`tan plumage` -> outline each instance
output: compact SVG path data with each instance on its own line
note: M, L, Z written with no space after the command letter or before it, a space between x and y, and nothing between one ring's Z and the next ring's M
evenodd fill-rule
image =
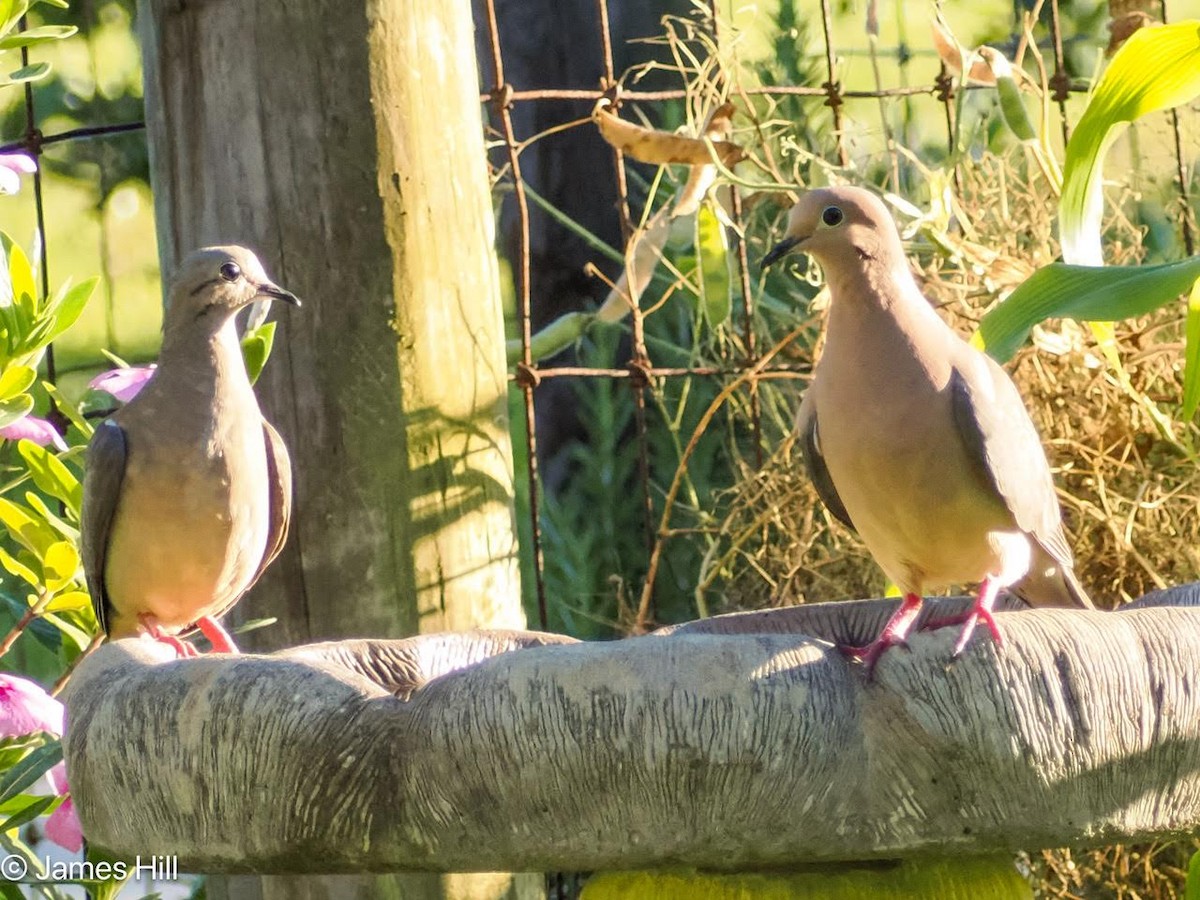
M263 419L243 363L234 317L239 309L257 299L278 298L298 305L295 296L273 284L252 252L233 246L201 249L186 258L172 284L158 369L140 393L98 427L88 448L82 519L83 564L97 617L110 638L130 636L142 630L187 652L173 635L197 624L217 649L235 651L227 635L216 622L249 589L281 549L286 537L291 504L291 472L287 451L276 431Z
M831 295L826 345L796 421L811 476L830 512L858 532L889 578L906 594L906 600L879 639L867 648L854 648L872 666L886 647L902 641L914 618L923 592L949 585L982 582L979 599L955 651L961 650L978 618L991 623L990 607L999 588L1008 588L1034 606L1093 606L1074 575L1072 554L1062 529L1060 509L1040 439L1009 376L989 357L969 345L939 317L915 285L894 222L881 201L864 189L840 187L810 191L792 209L786 236L763 261L766 266L793 249L810 254L821 264Z

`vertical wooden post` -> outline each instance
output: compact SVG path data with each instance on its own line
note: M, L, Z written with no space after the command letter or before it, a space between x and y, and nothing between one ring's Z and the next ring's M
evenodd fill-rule
M280 429L290 448L296 480L296 517L285 553L238 612L242 619L276 615L281 623L247 640L258 648L349 636L382 637L448 629L523 626L512 508L512 464L504 407L506 380L498 274L493 253L493 215L487 181L469 0L297 0L251 3L222 0L144 0L139 4L152 172L161 260L167 272L193 247L220 242L240 242L257 250L272 276L304 298L304 309L281 311L275 351L258 389L265 413ZM515 897L510 876L431 876L427 879L235 879L214 886L212 897Z

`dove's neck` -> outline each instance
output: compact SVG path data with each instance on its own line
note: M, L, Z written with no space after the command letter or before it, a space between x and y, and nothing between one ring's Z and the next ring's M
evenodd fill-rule
M220 394L231 391L235 394L253 394L242 356L234 316L230 316L222 322L216 322L206 328L204 322L189 322L183 327L165 329L159 360L158 378L162 380L179 381L193 391Z
M916 333L924 337L943 334L949 328L932 308L917 286L906 259L901 252L863 259L859 257L826 267L826 278L831 294L828 334L829 342L839 342L844 339L859 343L863 332L877 334L886 340L905 339L907 343Z

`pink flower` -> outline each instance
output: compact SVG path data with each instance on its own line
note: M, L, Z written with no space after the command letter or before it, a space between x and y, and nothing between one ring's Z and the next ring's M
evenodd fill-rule
M44 730L56 736L61 736L64 725L64 709L61 703L52 697L36 683L8 673L0 673L0 739L16 737Z
M6 673L0 673L0 738L11 738L42 731L61 737L64 727L64 707L37 684L21 677ZM82 849L82 829L69 794L65 765L61 761L47 773L53 792L66 798L45 821L45 833L51 840L73 853ZM32 793L43 793L38 788Z
M102 373L91 380L88 385L89 388L106 392L123 403L127 403L135 397L154 373L156 365L119 368Z
M15 441L22 439L28 439L43 447L52 445L61 451L66 451L68 447L66 443L55 427L47 420L32 415L28 415L23 418L9 425L0 427L0 438Z
M56 793L64 796L64 800L48 818L45 823L45 833L48 838L71 852L78 852L82 849L83 837L81 824L70 796L65 767L65 763L61 762L49 771L50 779Z
M25 174L31 174L36 171L37 166L33 159L24 153L11 153L7 154L0 154L0 194L16 194L20 188L20 175Z

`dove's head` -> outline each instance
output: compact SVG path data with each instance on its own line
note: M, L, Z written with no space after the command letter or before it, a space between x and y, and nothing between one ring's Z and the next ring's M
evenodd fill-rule
M828 278L832 271L850 266L861 267L865 261L876 260L889 268L903 258L903 250L894 220L880 199L868 190L847 186L811 190L804 194L790 212L785 237L761 260L764 268L774 263L793 250L809 254L822 264Z
M184 259L172 282L166 316L165 328L186 326L190 323L202 323L210 329L218 329L228 321L243 307L258 300L279 299L299 307L300 301L295 295L273 283L253 252L238 246L222 246L199 249Z

